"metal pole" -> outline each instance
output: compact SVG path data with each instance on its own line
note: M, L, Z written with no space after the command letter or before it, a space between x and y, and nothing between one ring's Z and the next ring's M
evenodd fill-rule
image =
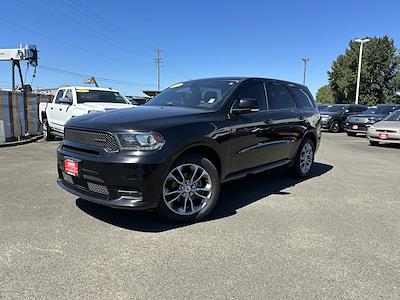
M161 62L160 54L161 50L159 49L157 49L155 50L157 54L156 55L155 61L157 65L157 91L160 91L160 65L162 61Z
M304 61L304 68L303 81L303 85L307 84L306 83L306 76L307 66L307 62L311 59L307 57L305 57L301 59Z
M358 67L357 80L356 91L356 95L355 104L358 104L359 102L359 91L360 83L361 67L362 59L363 43L365 42L361 41L360 44L360 49L359 60Z
M13 59L11 59L12 73L12 91L16 90L15 89L15 74L14 69L15 63Z

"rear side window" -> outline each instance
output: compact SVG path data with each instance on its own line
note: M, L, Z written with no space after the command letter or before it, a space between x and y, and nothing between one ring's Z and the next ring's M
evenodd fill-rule
M62 97L64 92L64 90L59 90L57 94L55 99L55 103L59 103L59 101Z
M314 106L312 101L304 90L300 88L296 87L291 87L291 89L296 99L295 98L298 108L313 108Z
M252 98L257 100L259 108L259 110L266 110L266 101L264 87L263 83L259 82L261 83L256 83L248 86L244 88L240 94L240 99L247 98Z
M267 83L267 89L269 109L271 110L284 109L294 108L295 106L294 100L291 95L287 87L281 84L273 83Z

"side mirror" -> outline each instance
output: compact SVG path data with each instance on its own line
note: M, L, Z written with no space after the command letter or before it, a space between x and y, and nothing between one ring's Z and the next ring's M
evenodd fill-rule
M250 98L244 98L237 101L232 109L232 113L237 114L242 114L259 111L258 103L256 99Z
M72 104L72 100L67 97L63 97L59 99L59 102L65 104Z

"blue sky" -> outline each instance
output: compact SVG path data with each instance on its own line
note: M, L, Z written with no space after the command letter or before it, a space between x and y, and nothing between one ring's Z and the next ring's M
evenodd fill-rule
M400 37L398 21L399 1L313 1L216 1L203 0L199 1L138 1L30 0L15 0L2 3L3 13L0 17L1 35L0 48L16 47L25 42L36 44L39 50L39 65L63 70L142 84L137 86L100 81L101 85L114 87L128 94L140 94L142 89L156 89L156 66L154 62L154 48L161 48L164 61L161 67L161 87L165 88L172 83L196 78L237 75L269 77L302 82L303 70L302 56L311 57L308 67L307 84L314 95L319 87L327 83L327 73L333 60L344 51L349 40L357 37L390 35L399 47ZM39 67L32 87L57 87L63 84L82 84L83 77L58 73ZM8 62L0 62L0 87L8 87L11 81L10 68ZM29 84L32 78L30 69L26 80Z

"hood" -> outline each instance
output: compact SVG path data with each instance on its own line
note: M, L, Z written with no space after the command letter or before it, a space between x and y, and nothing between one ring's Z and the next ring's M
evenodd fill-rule
M374 124L375 130L377 129L386 130L399 130L400 132L400 121L381 121Z
M157 128L173 125L178 123L181 124L185 122L193 122L195 116L203 117L211 112L206 110L194 108L177 107L167 106L140 106L133 108L121 109L88 114L70 119L65 126L110 131L141 130L157 130Z
M90 110L106 111L109 110L114 109L118 109L132 107L132 105L124 103L116 103L98 102L87 102L83 104Z
M341 116L343 113L343 111L333 112L324 111L320 111L320 115L323 116Z

